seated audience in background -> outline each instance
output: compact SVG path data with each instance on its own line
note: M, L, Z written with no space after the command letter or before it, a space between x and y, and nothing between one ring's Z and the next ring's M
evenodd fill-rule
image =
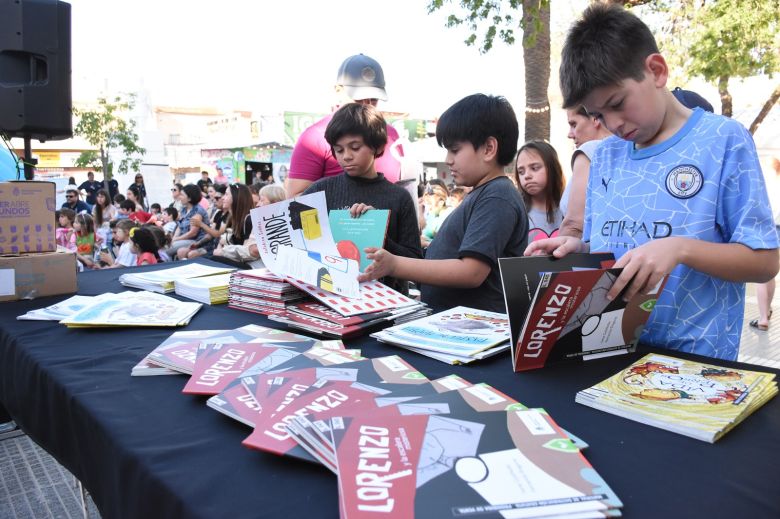
M257 206L263 206L279 202L286 199L287 195L285 189L281 186L277 184L268 184L259 189Z
M70 209L77 213L90 213L90 208L84 201L80 200L79 196L79 192L75 189L66 189L66 201L62 204L61 208L65 208Z
M142 226L130 230L129 235L132 246L132 251L136 256L136 266L147 265L157 264L160 260L158 252L159 246L154 233L148 228Z
M449 195L447 188L437 183L429 183L425 188L423 196L423 200L425 224L421 232L420 240L423 248L427 248L435 237L448 215L452 212L452 208L447 206L447 202Z
M557 236L563 217L559 204L564 187L564 179L562 170L556 151L549 143L539 140L526 141L520 148L517 155L515 167L515 179L525 205L529 220L529 242L540 239Z
M189 245L189 247L179 249L177 253L177 258L181 260L188 259L192 259L200 256L211 255L218 242L219 238L225 231L226 227L225 223L226 217L223 207L225 204L225 198L221 194L215 201L216 212L209 219L211 224L207 223L198 215L193 216L191 220L191 226L198 228L204 232L202 238ZM220 188L225 187L223 184L217 184Z
M116 211L118 211L122 202L126 200L125 196L120 193L117 193L112 199L114 207L118 210Z
M145 198L137 184L132 184L127 188L126 195L126 199L131 201L135 203L137 211L145 211Z
M519 134L518 122L511 106L505 98L475 94L462 99L446 110L439 119L436 132L437 142L447 149L446 162L457 185L474 187L471 193L447 218L429 247L425 259L400 257L384 249L367 248L368 256L373 262L360 277L360 281L390 276L408 279L420 284L422 301L438 311L460 305L501 313L506 312L497 258L521 256L527 244L528 220L520 194L504 172L504 167L512 163L515 156Z
M162 227L156 224L146 224L142 226L152 232L157 242L159 260L163 262L168 262L172 261L165 251L170 244L166 235Z
M202 226L208 227L211 222L205 209L199 205L202 198L201 192L195 184L189 184L182 187L179 197L184 209L180 212L179 224L174 234L170 248L166 252L172 258L177 258L179 249L183 248L189 250L190 245L203 239L206 234ZM192 218L197 216L197 225L191 225Z
M178 212L175 207L166 207L161 216L162 228L166 237L167 245L169 245L178 225Z
M161 205L160 204L155 202L150 205L150 213L156 216L160 215L162 211Z
M87 268L92 268L95 264L95 245L96 241L94 223L92 217L88 214L78 214L75 218L73 225L76 234L77 258L80 264Z
M67 208L59 209L58 220L58 226L55 231L55 238L57 245L61 246L71 251L75 252L77 248L76 243L76 233L73 225L75 220L76 214L72 209Z
M114 255L107 251L101 251L100 256L100 262L106 265L106 268L118 268L136 266L136 257L131 248L130 237L130 231L138 226L136 223L128 219L124 219L116 222L112 230L112 241L115 247L120 246Z
M388 141L386 123L380 112L371 105L351 103L343 106L334 113L325 130L325 138L344 174L322 178L305 189L304 194L325 192L328 210L348 208L353 218L358 218L364 213L372 209L390 210L384 248L404 258L422 258L422 252L413 201L405 189L390 182L376 168L376 159L382 156ZM408 278L392 275L382 281L402 293L408 293Z
M100 239L104 242L110 241L110 232L109 225L110 221L116 217L117 211L115 207L110 202L108 192L103 189L99 189L96 194L95 198L96 202L93 208L92 214L95 225L96 233Z
M207 187L208 196L207 200L209 204L207 211L209 218L213 221L215 213L222 210L223 205L221 200L224 197L227 186L224 184L215 184Z
M258 259L259 254L253 255L250 251L250 245L255 241L252 233L253 227L250 211L254 207L250 189L246 185L234 183L230 184L223 200L225 214L226 230L219 239L219 244L213 252L215 259L225 259L235 263L239 266Z
M182 183L175 183L171 189L171 193L172 201L169 207L174 207L177 211L177 213L181 216L184 205L181 201L181 195L183 187Z
M589 114L600 118L615 135L604 140L593 155L588 180L588 194L582 240L568 235L532 243L525 254L552 253L558 258L574 252L611 252L618 258L615 267L623 269L606 296L630 299L637 293L651 293L664 277L668 277L639 340L645 345L736 361L744 317L745 282L766 282L779 272L778 238L757 153L750 133L736 120L683 106L667 88L669 69L648 27L632 13L616 5L591 4L569 31L562 53L560 80L565 108L583 105Z
M457 186L449 190L449 195L447 201L447 206L453 210L460 205L467 194L467 190L462 187L457 187Z

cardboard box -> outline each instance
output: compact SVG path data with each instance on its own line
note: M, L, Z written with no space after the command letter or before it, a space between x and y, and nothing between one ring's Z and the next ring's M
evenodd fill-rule
M75 293L77 289L77 261L74 252L49 252L47 253L33 253L14 256L0 256L0 301L12 301L22 299L33 299L46 296Z
M27 181L13 181L11 182L0 182L0 254L19 254L29 252L44 252L56 250L55 231L55 184L51 182Z

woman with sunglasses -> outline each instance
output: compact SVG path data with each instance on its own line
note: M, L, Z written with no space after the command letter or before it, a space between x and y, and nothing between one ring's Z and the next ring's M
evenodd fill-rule
M209 207L207 211L212 221L214 220L214 216L216 212L222 210L222 203L221 201L225 194L227 186L223 184L212 184L207 187L207 192L209 204Z

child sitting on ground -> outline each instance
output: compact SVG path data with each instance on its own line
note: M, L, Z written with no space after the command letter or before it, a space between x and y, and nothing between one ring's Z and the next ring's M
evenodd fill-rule
M145 265L152 265L157 263L161 260L158 253L159 245L154 234L149 228L143 227L138 227L130 230L129 235L132 246L132 251L136 256L136 265L140 266Z
M124 219L117 222L112 231L112 239L114 244L121 244L115 258L108 252L100 252L100 262L107 264L106 268L116 268L136 266L136 256L132 251L129 236L130 231L138 225L128 219Z
M94 267L95 263L94 259L95 255L95 232L93 219L89 214L81 213L76 216L73 225L76 237L76 249L78 261L86 268L90 268Z
M76 214L74 210L67 208L61 208L58 213L58 226L55 232L55 237L57 245L61 246L70 251L77 251L76 238L76 233L73 226L75 220Z

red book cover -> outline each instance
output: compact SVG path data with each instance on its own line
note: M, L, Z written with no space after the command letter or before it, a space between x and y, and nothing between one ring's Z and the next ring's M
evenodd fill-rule
M236 379L247 369L267 356L279 349L279 345L270 345L262 343L204 343L196 359L192 374L182 392L186 394L215 395L222 391L231 381Z
M227 387L217 395L210 397L207 401L207 405L213 409L231 418L251 427L255 426L256 417L261 409L259 405L255 400L253 396L248 392L239 379L235 379L229 383Z
M400 517L412 519L418 517L499 516L537 517L570 514L608 513L622 506L616 495L560 430L548 415L537 409L476 412L465 408L448 414L393 416L378 412L334 422L333 436L336 447L341 513L342 518Z
M379 395L391 394L395 396L419 395L422 387L424 391L434 391L429 382L422 374L398 356L389 356L344 364L315 368L314 373L309 369L285 374L289 379L279 386L283 388L273 395L270 390L267 400L257 399L265 411L256 425L254 432L242 443L246 446L283 455L297 446L285 427L294 417L315 412L325 413L337 408L345 410L365 399L370 399ZM305 452L307 459L312 457Z
M625 353L634 349L662 288L662 283L648 294L639 294L626 303L621 296L609 301L606 296L623 269L600 269L563 272L553 272L543 274L515 347L514 370L519 371L535 369L561 362L569 361L580 362L606 356Z

